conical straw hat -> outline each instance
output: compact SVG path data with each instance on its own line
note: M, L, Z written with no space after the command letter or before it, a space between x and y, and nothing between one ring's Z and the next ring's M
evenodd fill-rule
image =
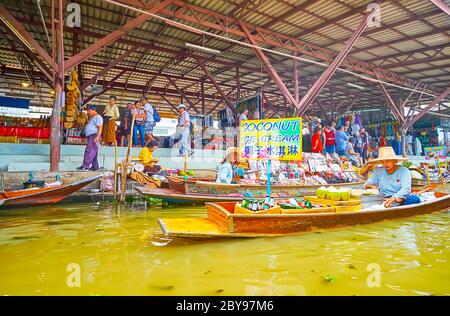
M379 149L379 153L378 158L369 161L366 163L380 163L381 161L388 160L405 161L409 159L406 157L397 156L395 153L393 148L389 146L390 147L380 147Z

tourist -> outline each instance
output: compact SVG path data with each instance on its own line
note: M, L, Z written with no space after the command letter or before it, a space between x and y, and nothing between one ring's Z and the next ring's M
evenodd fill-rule
M244 110L239 116L239 125L242 121L247 120L248 120L247 114L248 116L249 111L248 109L244 109Z
M336 150L335 139L335 131L332 130L332 127L327 126L324 128L325 148L325 153L327 153L333 156Z
M364 164L365 164L368 158L369 144L369 136L364 127L363 126L360 130L360 134L362 141L362 151L361 156Z
M84 156L83 163L81 167L75 168L80 171L85 170L95 171L99 170L98 157L98 152L100 147L100 143L102 134L103 119L97 112L96 107L92 105L87 105L87 114L89 119L84 131L87 141Z
M103 115L103 133L102 137L103 144L110 145L115 144L117 140L116 135L116 120L118 120L120 116L119 110L116 104L117 96L110 96L109 103L105 108Z
M408 132L405 137L405 149L406 155L411 156L415 155L414 154L413 149L413 136L411 132Z
M349 138L352 134L352 129L350 125L350 121L346 120L348 121L345 121L344 129L344 133L345 131L349 136Z
M323 146L323 144L321 138L322 130L320 127L316 127L314 133L312 137L312 152L315 153L322 153L324 149Z
M415 155L418 156L422 156L423 152L422 145L421 141L419 137L420 134L419 133L415 139L414 146L415 144Z
M334 122L331 122L331 125L330 130L333 130L331 131L336 132L336 122L332 121Z
M136 100L135 105L132 114L135 115L135 119L133 131L133 142L134 146L143 147L145 146L145 132L144 127L146 119L146 113L141 107L141 102ZM139 134L139 139L138 136L138 132Z
M191 124L189 114L184 104L180 104L178 107L179 115L177 128L180 141L179 156L189 155L193 155L193 150L191 150L190 139L190 128Z
M153 152L157 149L158 145L159 144L155 141L151 141L140 151L139 155L139 159L142 163L144 166L144 172L152 174L154 174L158 173L161 169L160 165L155 165L160 161L157 159L153 158Z
M125 146L125 140L127 145L130 143L131 126L132 120L132 112L134 108L132 102L128 102L127 107L124 112L124 114L121 119L120 131L121 140L120 144L121 146Z
M400 161L408 160L405 158L396 156L392 147L383 147L379 149L379 157L368 162L369 163L381 163L383 167L376 168L365 184L365 189L373 189L378 188L385 198L384 205L387 209L397 204L400 205L407 205L420 203L419 197L411 194L411 175L409 170L406 167L396 164Z
M143 108L146 113L146 120L144 125L144 129L145 135L149 135L153 134L153 130L156 123L154 118L155 110L153 106L151 104L146 96L143 96L141 99L142 105L143 103Z
M362 155L363 145L363 140L359 132L355 132L353 138L354 144L354 148L355 152L361 155Z
M355 139L351 137L346 143L345 155L344 156L351 161L353 165L358 166L360 165L358 159L359 161L359 153L354 150L355 143Z
M229 147L226 151L225 157L221 163L218 167L218 171L217 175L216 182L221 183L225 183L229 184L233 182L233 180L235 177L235 170L237 166L238 160L238 151L236 147Z
M345 156L347 145L349 139L349 135L344 131L344 127L343 126L339 126L335 135L336 150L339 156Z

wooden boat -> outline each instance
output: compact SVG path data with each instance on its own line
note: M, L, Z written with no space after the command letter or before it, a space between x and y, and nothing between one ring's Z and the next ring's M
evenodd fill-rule
M207 181L187 180L177 180L169 179L169 189L147 188L137 188L138 191L144 195L162 199L168 202L182 204L182 203L213 202L240 201L244 196L261 197L266 197L266 185L236 184L225 184ZM300 197L308 195L314 195L316 190L323 185L273 185L271 188L271 196L274 198L279 198ZM326 186L333 186L337 188L345 187L348 188L362 188L364 182L355 182L351 183L331 184Z
M427 180L419 179L412 179L412 186L417 187L423 187L428 185L428 181ZM431 180L429 184L438 187L436 186L442 185L442 182L439 180ZM450 183L450 177L446 177L445 179L444 177L444 184Z
M207 211L207 218L161 218L157 220L164 234L170 237L205 238L252 237L272 237L296 234L311 231L329 229L345 226L350 226L419 215L450 209L450 195L438 192L434 194L437 199L418 204L401 206L386 209L364 210L348 212L337 212L326 209L319 210L301 211L297 214L293 213L287 214L234 214L235 202L211 203L206 203Z
M103 175L98 175L93 177L92 177L68 184L63 184L58 186L43 188L34 188L22 190L11 191L7 191L0 193L0 207L17 206L34 206L57 203L69 196L71 194L79 190L85 186L100 178Z

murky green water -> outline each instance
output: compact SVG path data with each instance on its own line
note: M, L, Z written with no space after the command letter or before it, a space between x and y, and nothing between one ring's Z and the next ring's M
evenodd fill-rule
M63 204L58 206L0 211L0 295L450 295L450 214L445 212L399 220L318 233L311 233L290 237L253 239L202 241L170 240L162 236L156 221L157 217L204 216L205 212L201 207L145 210L141 208L118 210L111 206L102 207L91 204Z

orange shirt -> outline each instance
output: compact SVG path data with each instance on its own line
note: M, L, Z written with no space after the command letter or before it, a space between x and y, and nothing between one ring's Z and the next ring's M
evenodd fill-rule
M320 137L321 136L320 133L315 133L312 137L312 152L316 153L320 153L323 152L323 144ZM316 144L317 141L317 146Z

